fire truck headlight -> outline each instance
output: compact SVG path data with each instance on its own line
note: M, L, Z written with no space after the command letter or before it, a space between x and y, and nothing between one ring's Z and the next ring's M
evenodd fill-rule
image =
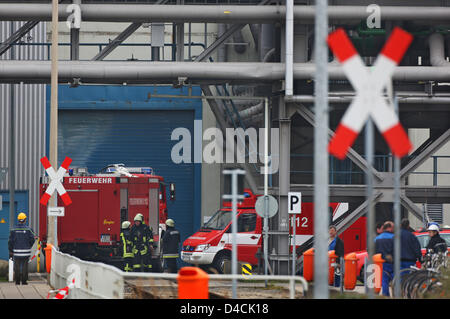
M208 249L210 246L210 244L205 244L203 245L198 245L195 250L196 251L202 252L208 250Z

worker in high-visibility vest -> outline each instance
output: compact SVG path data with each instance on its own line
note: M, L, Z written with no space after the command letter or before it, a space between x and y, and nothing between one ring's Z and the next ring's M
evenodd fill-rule
M27 285L28 275L28 263L31 253L31 249L34 243L37 238L31 228L26 225L26 221L27 217L25 213L21 212L17 217L18 223L15 227L11 229L9 239L8 241L9 257L13 259L14 263L14 274L15 284L18 285L21 283L23 285Z
M133 264L134 258L133 247L133 243L131 235L131 223L128 221L124 221L121 226L120 240L119 253L123 259L123 263L122 270L126 272L133 271Z
M168 269L169 273L177 273L178 269L177 263L177 259L179 256L180 232L174 227L176 225L172 219L166 219L166 229L162 237L162 254L165 267Z

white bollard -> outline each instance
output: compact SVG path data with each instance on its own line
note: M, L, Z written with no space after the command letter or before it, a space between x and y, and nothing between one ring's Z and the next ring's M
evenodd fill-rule
M9 261L9 282L12 282L13 280L13 275L14 263L12 258L10 258Z

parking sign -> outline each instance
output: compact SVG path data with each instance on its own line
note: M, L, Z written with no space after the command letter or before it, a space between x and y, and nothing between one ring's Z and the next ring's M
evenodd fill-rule
M291 214L301 214L301 192L289 192L288 195L288 204L289 202L288 209L288 213Z

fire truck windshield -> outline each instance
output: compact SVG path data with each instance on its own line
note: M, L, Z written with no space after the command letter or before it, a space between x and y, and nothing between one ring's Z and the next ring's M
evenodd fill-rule
M218 210L202 227L202 229L206 229L223 230L231 221L232 216L231 211L225 210Z

